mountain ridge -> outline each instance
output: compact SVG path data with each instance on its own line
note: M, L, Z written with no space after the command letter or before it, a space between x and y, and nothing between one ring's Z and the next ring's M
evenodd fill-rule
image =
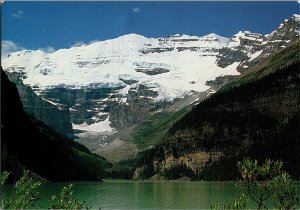
M244 157L251 157L262 161L267 158L284 160L288 171L298 180L300 176L300 172L297 164L300 157L296 151L300 149L299 138L300 113L299 88L300 80L299 67L300 63L299 40L297 40L287 48L281 50L262 64L253 67L253 71L222 87L220 91L198 104L187 114L179 120L170 128L165 136L155 148L150 149L140 156L134 177L136 179L147 179L158 174L162 175L167 179L175 179L185 176L199 180L232 180L237 176L236 163Z
M56 132L48 126L25 113L15 84L10 82L5 72L1 68L1 159L1 171L5 170L9 172L9 182L13 182L22 176L23 169L27 169L50 181L100 181L106 174L105 170L111 166L103 159L94 155L84 146Z
M39 51L24 51L13 53L8 58L3 60L4 69L8 72L23 74L23 83L29 85L38 96L58 106L63 105L69 109L71 122L73 126L75 139L86 144L94 152L98 152L116 140L113 136L117 133L134 126L138 126L150 119L154 119L153 115L159 112L169 111L181 101L180 107L193 103L197 103L214 92L223 85L236 76L248 71L250 67L268 58L281 49L285 48L290 41L299 37L299 16L295 15L286 20L275 30L267 35L258 34L246 31L237 33L230 40L212 33L202 36L195 36L175 34L167 37L149 38L136 34L125 35L111 40L106 40L86 45L75 46L69 49L61 49L50 54ZM218 82L211 82L217 78ZM135 140L132 135L131 142Z

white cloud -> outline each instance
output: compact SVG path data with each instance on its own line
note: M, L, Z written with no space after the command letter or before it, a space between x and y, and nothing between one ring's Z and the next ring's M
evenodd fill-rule
M14 41L8 40L2 40L1 43L1 59L3 59L7 57L10 53L17 51L23 50L26 48L24 48L18 44L13 42Z
M40 48L38 49L46 53L52 53L56 51L55 48L51 47L52 46L48 46L44 48Z
M17 11L19 12L13 13L11 15L12 17L18 19L22 19L24 16L24 12L21 10Z
M140 13L140 8L139 7L135 7L131 9L133 10L132 11L135 13Z

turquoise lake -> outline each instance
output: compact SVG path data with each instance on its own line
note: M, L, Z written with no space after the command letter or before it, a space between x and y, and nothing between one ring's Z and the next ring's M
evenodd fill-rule
M241 189L235 186L234 182L225 182L221 183L213 182L147 182L132 182L128 181L120 182L108 181L110 182L82 182L74 183L74 197L85 202L94 209L102 208L100 209L209 209L211 203L218 202L222 205L231 201L242 192ZM49 206L48 198L54 195L58 195L61 189L69 183L46 183L41 185L39 190L41 198L35 208L48 208ZM12 189L12 185L6 185L3 190L4 196L7 198ZM298 196L299 194L300 182L296 182L294 185L298 190ZM253 208L257 207L254 203L250 202L248 207Z

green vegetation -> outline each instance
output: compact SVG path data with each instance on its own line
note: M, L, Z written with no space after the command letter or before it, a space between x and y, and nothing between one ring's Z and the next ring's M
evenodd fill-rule
M74 198L73 197L73 186L71 183L69 186L63 187L63 188L61 192L60 197L52 196L50 199L50 205L52 209L84 209L82 208L90 209L92 209L86 206L84 201L82 202L79 201Z
M125 180L123 179L130 180L131 180L133 176L134 172L134 168L133 165L128 166L121 164L123 163L118 163L117 165L113 165L113 167L107 170L106 171L106 177L108 177L112 179L121 180Z
M141 157L138 166L144 165L149 166L155 161L161 162L165 160L165 157L171 155L176 158L191 153L200 151L213 152L220 152L224 155L217 161L213 161L203 169L196 179L205 180L231 180L237 177L238 173L235 166L236 162L244 158L245 156L262 161L267 157L274 159L280 159L286 163L285 168L291 175L294 179L300 179L300 170L298 162L300 158L300 143L299 139L300 133L300 73L299 42L296 42L288 48L281 51L271 59L260 63L254 68L250 69L248 74L242 76L196 106L192 110L173 125L159 144ZM154 171L147 173L151 176L159 171Z
M7 94L1 94L1 111L2 115L1 122L1 170L11 171L8 177L8 183L15 183L22 175L23 169L26 168L44 178L50 181L92 181L100 180L106 176L105 169L112 167L105 159L93 154L84 146L75 141L57 133L52 129L43 123L30 116L26 115L24 111L15 85L9 81L5 73L2 70L1 77L1 90Z
M233 202L225 204L223 207L224 208L221 208L219 203L211 204L211 210L216 210L221 209L228 210L232 209L239 210L246 209L248 200L245 196L244 194L240 194L237 198L235 198Z
M266 159L263 164L259 164L257 160L245 159L243 161L238 163L238 170L240 174L242 179L237 182L237 186L241 187L245 189L251 200L257 204L257 209L267 209L268 205L272 205L272 208L277 209L294 209L298 207L299 203L299 197L297 197L295 188L291 186L292 179L288 173L283 170L283 162L279 161L273 161ZM241 194L234 202L224 205L223 209L245 209L247 205L247 199L244 194ZM211 205L211 209L220 209L220 204L216 203Z
M165 178L170 179L177 179L183 177L188 177L196 179L196 173L194 172L185 165L187 164L181 163L180 165L174 166L170 168L164 170L163 174Z
M26 209L34 207L34 205L38 199L39 199L37 190L41 183L37 181L36 180L35 182L31 176L30 178L29 171L24 171L24 173L22 177L16 183L14 187L14 191L12 195L7 201L2 199L2 207L5 209ZM3 185L8 176L8 172L4 172L1 176L1 185Z
M238 182L238 185L244 188L247 192L251 199L257 203L259 209L265 209L267 206L266 202L271 199L273 203L273 208L280 209L295 209L299 203L299 199L296 195L296 189L291 187L290 186L292 180L289 174L282 170L283 162L266 160L263 164L259 165L257 161L250 160L245 158L243 161L238 163L238 170L242 176L242 180Z
M148 120L141 123L135 132L134 139L134 141L141 150L147 149L150 145L154 145L158 143L161 139L161 137L165 135L168 130L174 123L175 122L184 116L189 110L190 112L190 107L186 107L188 108L184 108L179 111L175 112L160 112L155 114Z
M220 92L227 91L235 87L238 87L247 83L256 81L271 74L281 70L285 68L298 62L299 62L300 53L299 50L299 41L295 41L297 42L292 42L289 47L283 49L272 57L270 59L260 62L257 64L240 76L239 76L234 80L222 87L219 91Z
M4 209L23 209L38 208L37 202L40 198L39 196L38 189L41 184L39 181L35 181L30 175L30 172L27 170L23 170L23 175L15 184L13 193L7 201L2 198L1 203ZM71 184L63 188L59 197L52 196L49 201L51 209L82 209L84 208L89 209L84 202L79 201L73 197L73 185ZM1 185L3 185L7 179L9 172L5 171L0 175Z
M3 171L1 175L0 176L0 184L3 185L7 179L9 174L7 171Z
M98 178L103 178L107 177L107 173L106 170L110 169L112 166L112 164L108 162L104 159L98 156L91 153L84 152L75 148L74 147L72 151L75 155L74 159L73 161L77 163L79 166L83 166L89 170L94 172Z
M175 121L183 117L190 110L191 106L184 108L177 112L160 112L155 114L148 120L143 122L135 128L134 133L134 141L135 143L141 151L137 155L136 157L126 160L120 161L117 165L113 165L110 169L106 170L108 177L119 179L132 179L136 167L149 162L153 155L151 152L156 150L152 148L150 149L148 148L152 145L156 145L167 132L169 128L173 125ZM146 178L153 175L153 167L150 165L145 167L142 173L145 175L142 175Z
M9 94L1 95L3 103L1 108L3 113L1 130L3 141L1 142L2 166L2 170L6 170L11 172L8 178L9 183L16 182L21 176L23 169L27 168L45 179L52 181L80 181L99 180L103 178L120 178L131 179L134 172L134 164L135 160L127 162L124 166L123 164L114 165L110 164L103 158L91 153L86 147L64 136L57 133L52 129L43 123L30 116L26 115L23 110L16 87L7 79L6 74L2 71L2 78L1 88ZM167 132L166 126L170 127L175 120L183 116L187 111L183 110L179 112L158 113L154 116L155 120L142 123L137 132L136 136L134 137L137 144L141 148L148 148L149 145L154 144Z

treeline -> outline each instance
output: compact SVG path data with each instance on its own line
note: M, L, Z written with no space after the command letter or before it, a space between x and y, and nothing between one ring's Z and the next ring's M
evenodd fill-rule
M198 172L195 172L188 167L187 166L187 165L181 162L180 164L169 168L164 169L163 174L164 177L168 179L178 179L182 177L189 177L193 179L197 179Z
M177 157L190 153L200 151L221 151L225 156L218 161L210 164L201 171L201 173L196 176L200 179L212 180L221 179L232 179L236 177L237 173L235 163L239 160L246 156L259 160L263 160L267 157L273 159L281 160L286 163L285 168L295 179L300 179L300 168L298 162L300 159L300 83L300 74L299 43L296 44L284 50L265 63L260 64L261 68L258 68L244 77L240 78L232 83L227 85L218 92L196 106L186 115L172 126L160 144L144 155L144 164L151 164L155 160L162 161L165 155L173 155L173 157ZM181 170L174 168L170 172L174 173ZM185 171L184 167L180 168Z
M9 182L14 182L20 177L25 167L38 175L51 181L67 181L100 180L106 175L105 168L112 167L107 161L94 155L84 146L66 137L55 132L50 128L41 122L25 114L15 85L9 81L5 73L1 69L1 112L2 116L1 123L1 169L10 172L8 179Z
M299 82L299 73L300 65L298 63L292 65L265 77L257 81L247 83L237 87L233 87L225 92L217 93L212 96L193 108L191 112L184 117L170 128L169 133L171 135L186 128L198 127L205 120L210 122L210 118L216 122L216 118L220 121L230 123L228 117L232 114L235 119L237 117L242 118L252 111L251 115L263 115L278 121L285 117L290 119L299 109L299 89L300 91ZM256 116L249 116L248 120L252 120L256 119ZM286 100L287 104L283 104L283 100ZM271 108L275 105L277 109ZM238 123L230 122L233 124L238 124ZM280 99L277 101L274 99ZM258 121L259 124L262 121Z

